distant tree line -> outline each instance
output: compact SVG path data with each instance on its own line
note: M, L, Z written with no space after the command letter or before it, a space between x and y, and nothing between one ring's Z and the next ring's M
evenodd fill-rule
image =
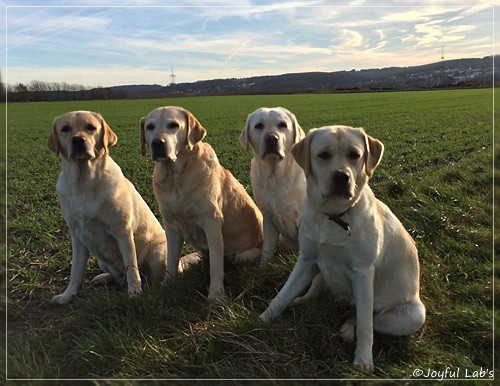
M293 73L271 76L258 76L247 78L235 78L204 80L190 83L180 83L163 86L157 84L149 85L126 85L110 87L87 88L81 85L62 82L44 82L35 80L26 84L20 83L7 86L7 90L2 92L2 100L7 93L8 102L65 101L82 100L159 98L189 96L222 95L313 93L357 92L362 91L412 90L440 88L491 87L494 79L497 87L500 77L500 66L493 66L494 57L488 56L483 58L456 59L416 66L404 67L375 68L363 70L324 72ZM500 62L498 54L496 62Z
M122 99L127 97L127 93L107 88L100 87L94 88L90 88L77 84L69 84L65 82L46 82L34 80L26 84L20 83L13 85L7 85L7 100L10 102L27 102L50 101L63 101L84 100L107 99Z

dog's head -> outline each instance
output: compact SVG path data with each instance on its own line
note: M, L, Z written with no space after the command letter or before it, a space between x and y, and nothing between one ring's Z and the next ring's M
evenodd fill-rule
M53 122L53 131L48 140L47 146L50 150L63 157L72 160L97 158L107 154L108 148L114 146L117 141L117 136L111 129L99 113L87 111L73 111L55 118Z
M267 158L273 158L281 160L288 154L292 146L304 137L304 133L293 113L286 109L281 107L273 108L260 108L249 115L244 128L240 135L240 142L246 150L250 144L255 157L263 160Z
M195 144L203 139L206 134L206 130L191 112L181 107L167 106L169 107L161 107L154 110L140 120L141 136L140 140L141 146L141 151L144 156L147 152L148 147L150 151L153 161L162 161L167 160L175 162L181 153L191 150Z
M303 168L308 181L308 189L311 184L321 196L326 199L334 197L349 200L355 199L374 172L382 157L384 146L380 141L366 134L364 129L345 126L329 126L310 130L305 138L292 148L292 154L299 165Z

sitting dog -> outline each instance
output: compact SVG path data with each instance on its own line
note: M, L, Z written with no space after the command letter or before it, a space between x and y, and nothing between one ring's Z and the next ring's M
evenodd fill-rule
M303 171L294 159L290 152L293 145L303 139L305 135L294 114L284 108L277 107L275 108L260 108L249 115L244 128L240 136L240 142L246 150L250 146L253 152L253 158L251 162L251 177L252 187L256 202L263 215L264 239L262 254L260 265L264 266L272 256L280 234L286 248L290 250L298 250L298 236L299 220L306 194L306 179Z
M108 149L116 144L118 138L99 113L85 111L74 111L55 118L53 125L53 132L48 141L48 148L60 157L62 168L57 185L57 191L60 201L62 213L70 232L72 241L72 260L70 280L67 288L62 294L54 296L51 300L51 304L64 304L69 302L77 293L83 279L90 252L97 256L99 266L104 272L93 279L93 284L115 280L120 284L125 275L128 285L128 291L131 296L140 293L142 289L139 269L156 281L163 280L167 272L166 239L163 228L135 188L124 176L120 168L108 154Z
M319 271L332 291L342 295L355 305L356 317L348 319L339 332L346 341L356 339L354 365L365 371L373 371L372 345L374 329L380 333L394 335L408 335L419 329L425 320L425 308L419 297L419 264L416 246L410 235L389 208L375 197L367 182L382 158L384 146L380 141L367 135L363 129L344 126L331 126L311 130L304 139L292 148L292 154L304 170L307 180L307 195L299 232L300 255L297 262L286 283L261 316L262 321L269 321L278 316L300 293Z
M177 265L184 240L196 249L209 252L210 274L209 299L218 299L225 295L223 283L224 273L224 256L229 256L239 260L258 260L262 249L262 214L243 187L230 172L221 166L214 150L209 144L202 141L206 134L206 130L192 113L180 107L159 107L140 120L142 154L146 154L148 148L155 163L153 181L154 192L164 219L168 243L168 272L172 277L178 272L171 267Z

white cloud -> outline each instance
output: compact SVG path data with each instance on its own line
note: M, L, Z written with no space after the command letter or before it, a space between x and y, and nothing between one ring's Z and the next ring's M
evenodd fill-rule
M415 30L417 34L417 46L428 45L440 40L443 33L441 24L443 20L437 20L429 22L415 25Z
M388 42L386 41L381 41L374 47L369 49L369 51L373 53L375 51L376 51L380 50L386 46Z
M8 11L8 21L9 23L7 36L9 43L8 49L16 48L21 45L35 44L42 41L49 41L60 35L71 34L76 34L81 32L93 35L104 34L112 22L111 15L116 12L116 9L111 9L100 12L92 16L83 16L78 14L82 12L82 9L73 10L69 13L60 16L47 13L46 9L42 8L34 8L24 16L16 16L20 11Z
M494 2L489 4L488 3L484 4L477 4L471 7L468 7L464 9L456 16L451 18L449 21L450 22L456 21L483 11L491 9ZM498 6L498 2L497 0L497 4Z
M401 8L394 8L387 11L390 12L381 18L381 22L385 23L389 22L398 24L416 22L427 21L431 20L435 16L444 14L458 8L427 7L423 7L410 10L401 11Z
M453 34L467 32L473 31L478 27L471 25L460 25L449 29L448 33Z
M363 40L364 42L363 36L358 32L352 30L346 29L345 28L342 32L342 37L343 41L342 42L342 46L347 47L359 47L363 45Z

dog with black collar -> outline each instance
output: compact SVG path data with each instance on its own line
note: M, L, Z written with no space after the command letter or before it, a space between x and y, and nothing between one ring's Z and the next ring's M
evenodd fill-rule
M368 183L381 159L385 148L382 142L366 134L363 129L344 126L329 126L310 130L306 137L292 148L292 154L305 173L307 180L307 193L299 231L300 254L296 264L286 283L261 316L262 321L269 321L277 317L307 286L317 273L321 272L330 289L355 305L356 316L348 319L341 327L340 334L344 340L357 340L353 364L364 371L370 372L374 369L372 349L373 343L373 331L396 336L411 334L421 327L425 320L425 307L419 298L419 260L415 243L400 221L385 204L376 198Z

